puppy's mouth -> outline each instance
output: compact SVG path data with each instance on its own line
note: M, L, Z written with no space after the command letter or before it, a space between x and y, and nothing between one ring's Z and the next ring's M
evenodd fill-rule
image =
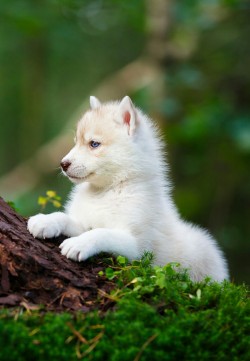
M72 175L67 173L68 178L69 178L74 181L83 181L87 179L92 175L95 173L93 172L92 172L87 175L83 177L77 176Z

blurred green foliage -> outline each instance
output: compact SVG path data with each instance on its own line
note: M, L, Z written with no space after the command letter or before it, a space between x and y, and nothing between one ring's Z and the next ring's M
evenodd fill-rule
M42 144L55 136L92 88L105 76L113 72L139 55L143 47L143 12L144 2L140 0L131 4L121 1L95 1L87 0L81 1L75 0L63 1L57 0L51 1L13 0L9 2L1 2L0 9L1 22L0 29L0 59L1 63L0 102L1 117L0 150L0 175L9 170L20 161L28 157ZM14 139L16 152L11 151L11 146L4 139ZM117 26L120 31L115 31Z
M174 196L181 213L186 218L205 226L215 235L229 260L232 279L249 281L249 242L250 228L249 215L250 181L249 163L250 159L250 73L248 69L250 62L249 38L250 34L250 4L244 0L194 0L182 1L172 0L169 10L171 20L165 39L178 52L168 53L161 63L165 87L163 96L151 103L152 92L145 88L131 95L136 104L151 114L157 114L164 137L168 143L168 156L171 167L171 176L175 185ZM143 0L128 2L120 0L57 0L49 1L14 0L0 3L0 59L1 63L0 100L1 123L0 140L0 175L4 174L21 161L29 157L43 144L54 137L79 106L82 101L99 82L138 57L148 55L146 46L149 34L148 22L150 3ZM20 198L14 200L20 210L28 215L38 211L37 198L48 189L55 189L64 199L70 187L68 182L57 176L57 170L53 174L41 180L39 186Z
M163 103L163 110L168 120L166 127L166 137L169 143L169 154L172 165L174 180L178 182L175 196L182 212L188 219L193 219L209 228L227 251L227 255L230 260L231 276L249 280L249 246L250 226L249 222L250 178L249 166L250 156L250 74L247 70L250 63L250 50L249 46L250 26L249 20L250 10L250 5L243 1L193 1L185 2L185 6L189 8L188 3L193 3L192 21L190 25L191 14L181 22L181 27L191 27L198 31L198 45L190 58L183 62L173 62L167 65L167 82L169 90L169 96ZM217 4L225 4L214 13L204 12L202 18L200 10L202 6L209 8L210 3ZM172 33L178 32L178 26L184 6L177 3L177 24Z

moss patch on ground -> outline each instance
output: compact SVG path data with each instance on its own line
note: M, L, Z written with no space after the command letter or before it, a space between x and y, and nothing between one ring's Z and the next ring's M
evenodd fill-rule
M198 283L191 282L187 272L175 272L179 265L172 264L162 267L151 267L151 255L147 255L141 260L128 264L124 257L119 257L116 263L111 262L105 274L101 273L100 277L106 277L116 282L116 287L111 293L106 295L115 305L114 309L104 314L99 312L81 313L57 313L45 312L42 308L35 310L21 308L9 309L1 309L0 314L0 360L17 361L41 360L66 361L81 359L88 360L136 361L141 360L250 360L250 305L247 286L243 285L238 286L226 281L222 284L214 283L208 279Z

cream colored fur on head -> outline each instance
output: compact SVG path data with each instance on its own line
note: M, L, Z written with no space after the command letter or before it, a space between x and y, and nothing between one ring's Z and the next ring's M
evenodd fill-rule
M180 263L183 268L188 268L192 279L201 280L208 275L218 282L228 278L227 264L215 241L208 232L181 219L172 200L167 175L167 166L163 158L162 145L157 130L149 118L133 105L131 99L127 96L120 102L101 103L96 97L90 96L91 109L86 112L78 123L74 147L63 159L61 163L64 174L75 184L64 212L58 212L47 215L39 214L30 218L28 222L28 229L37 238L50 238L63 234L68 237L60 246L62 254L75 261L82 261L102 251L126 256L130 260L140 258L145 251L152 251L155 257L154 263L162 266L171 261Z

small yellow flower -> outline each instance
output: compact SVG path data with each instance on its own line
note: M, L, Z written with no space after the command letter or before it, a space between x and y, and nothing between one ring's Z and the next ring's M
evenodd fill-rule
M42 208L43 211L49 202L50 203L56 208L60 208L62 205L60 201L61 199L61 197L57 195L55 191L51 190L48 190L45 197L40 196L38 199L38 203Z
M47 199L45 197L41 197L41 195L38 199L38 204L44 207L47 203Z
M51 190L48 190L46 193L46 194L49 198L53 198L56 197L56 192Z
M59 201L55 200L51 203L53 203L54 207L59 208L61 207L61 203Z

